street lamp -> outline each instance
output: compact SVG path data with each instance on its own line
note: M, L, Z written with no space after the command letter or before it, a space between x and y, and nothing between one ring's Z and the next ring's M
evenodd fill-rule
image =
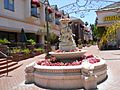
M48 17L48 0L45 0L45 15L46 23L47 35L47 47L46 45L47 56L49 53L49 47L50 49L49 44L49 30Z

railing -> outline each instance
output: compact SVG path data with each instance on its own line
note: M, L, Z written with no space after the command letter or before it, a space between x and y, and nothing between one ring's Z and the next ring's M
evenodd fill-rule
M6 64L7 68L6 66L7 74L6 76L8 76L8 59L13 58L9 56L9 47L5 46L3 46L3 49L1 44L0 51L0 55L5 58L6 58ZM3 50L3 51L2 52L2 50ZM5 51L4 52L4 50L5 50ZM7 53L4 53L5 52Z

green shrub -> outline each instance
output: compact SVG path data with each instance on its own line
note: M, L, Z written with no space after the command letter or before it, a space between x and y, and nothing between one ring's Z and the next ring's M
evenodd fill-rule
M11 43L6 39L0 39L0 44L6 44Z
M34 51L38 51L43 53L45 50L42 48L35 48Z
M21 51L22 50L18 48L14 48L9 51L12 53L20 53Z
M26 49L22 49L21 52L25 54L30 54L30 51L27 47Z
M48 39L51 45L56 45L54 44L58 42L58 38L56 34L52 32L52 34L51 32Z
M30 50L26 48L25 49L13 48L13 49L9 51L12 53L18 53L21 54L19 53L29 54L30 52Z
M27 39L28 44L32 45L36 45L36 43L33 39L29 39L28 41Z
M112 24L112 25L108 27L106 32L103 33L105 34L103 34L98 46L99 46L100 49L102 47L109 42L114 41L116 41L117 38L116 37L117 30L120 28L120 23L116 23Z

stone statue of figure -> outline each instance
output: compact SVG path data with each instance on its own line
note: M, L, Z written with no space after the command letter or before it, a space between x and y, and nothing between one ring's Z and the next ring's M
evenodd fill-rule
M59 45L59 49L64 51L68 51L76 49L76 45L74 39L73 40L73 35L72 31L69 26L68 23L71 21L67 18L63 19L60 20L61 24L61 30L59 39L60 41Z

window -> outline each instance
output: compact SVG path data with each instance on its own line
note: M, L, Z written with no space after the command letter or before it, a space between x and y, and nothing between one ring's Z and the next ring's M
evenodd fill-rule
M4 0L4 8L11 11L14 11L14 0Z
M37 12L37 6L36 5L32 5L31 8L31 16L38 17Z

